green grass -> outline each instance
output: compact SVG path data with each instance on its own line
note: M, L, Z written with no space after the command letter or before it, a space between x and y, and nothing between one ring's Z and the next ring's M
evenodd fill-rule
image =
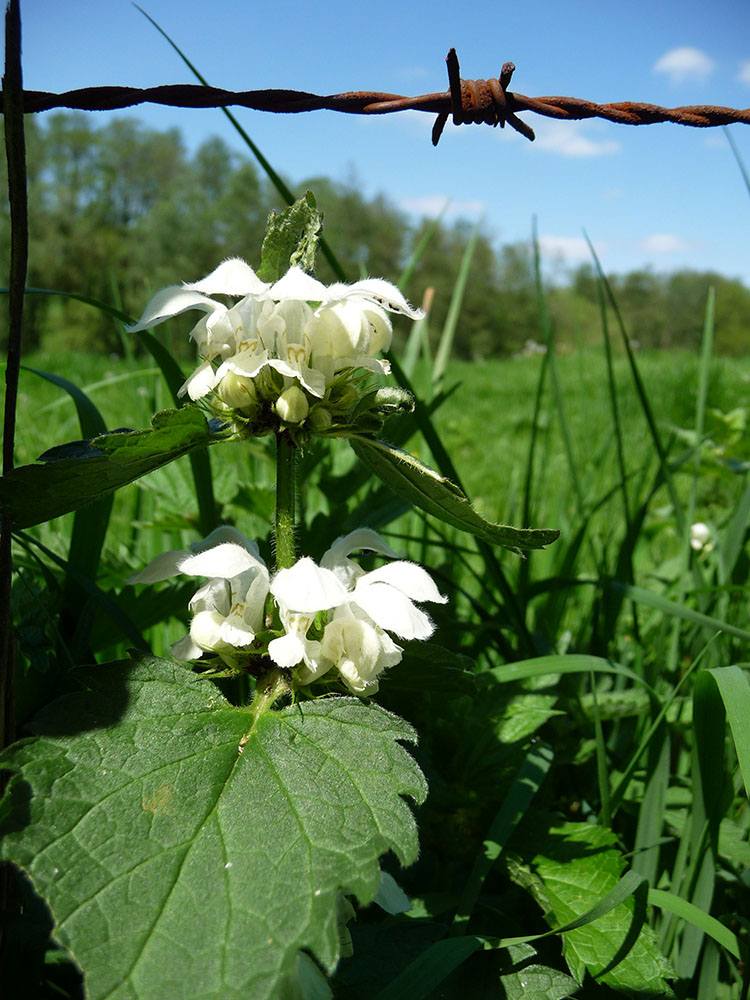
M603 894L623 907L646 877L653 891L651 927L677 971L681 996L741 1000L742 985L718 951L699 952L703 933L733 950L737 940L716 921L749 916L743 899L749 818L743 792L750 751L745 728L744 675L726 666L746 659L748 444L744 411L750 360L701 359L677 352L636 357L656 428L649 428L626 358L615 356L613 368L623 444L628 516L635 528L628 542L606 362L602 352L556 355L556 389L547 375L536 419L537 438L528 499L526 483L542 357L449 364L442 381L449 394L433 415L436 430L475 506L489 519L520 525L527 508L532 526L561 528L559 542L522 560L511 553L496 553L414 511L394 517L388 496L363 477L346 441L310 449L302 464L306 502L299 541L314 557L363 513L399 547L430 569L452 602L436 612L439 644L476 662L479 698L461 688L419 692L383 683L381 702L415 724L423 741L419 757L430 778L431 794L420 816L422 861L400 877L412 897L441 893L457 907L454 929L514 940L546 931L523 887L544 857L596 828L596 851L607 851L608 882L581 895L582 909L601 917ZM141 629L157 654L165 654L183 627L190 585L136 595L123 580L159 552L188 544L201 536L189 462L181 459L117 493L95 584ZM25 546L18 548L14 591L19 632L21 718L45 700L44 671L67 649L55 622L56 592L64 576L49 558ZM26 357L26 365L69 378L85 391L110 427L145 427L152 412L172 404L160 376L149 363L83 355ZM267 440L211 448L210 460L219 515L255 538L270 558L274 471ZM22 373L16 462L31 462L48 447L81 436L75 409L66 392L29 372ZM91 629L91 649L100 661L123 654L130 643L100 606ZM29 532L61 560L67 558L72 514ZM689 553L683 522L686 516L712 524L715 543L710 552ZM386 986L367 964L367 915L354 950L372 976L372 995ZM583 885L590 876L587 859L573 851L566 870ZM533 944L550 968L564 968L555 945L547 939ZM533 773L533 803L524 790L538 739L546 768ZM418 433L404 445L435 467L439 462ZM608 987L587 985L582 997L621 996L625 978ZM699 450L694 436L704 372L706 424ZM423 364L413 372L417 393L430 399L430 372ZM660 472L653 431L666 452L672 487ZM357 996L359 966L351 959L341 970ZM446 980L449 997L453 978L462 990L464 965ZM628 881L617 882L624 855L631 865ZM471 946L460 950L460 962L478 963ZM552 813L559 817L553 835L542 830ZM722 696L729 699L728 729L720 710ZM502 808L518 794L523 809ZM617 846L605 839L611 826Z

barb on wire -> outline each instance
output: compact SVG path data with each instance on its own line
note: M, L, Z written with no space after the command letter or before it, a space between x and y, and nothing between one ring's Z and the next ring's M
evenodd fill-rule
M454 124L507 124L532 141L535 133L526 122L517 117L517 112L528 111L560 120L580 120L596 117L620 124L637 125L670 122L693 127L713 127L735 123L750 124L750 108L741 110L714 106L689 106L673 108L634 102L601 104L571 97L549 96L532 98L507 90L515 66L510 61L504 64L498 79L480 80L461 79L456 49L451 49L447 57L449 91L410 97L380 92L358 91L323 96L300 91L273 89L237 92L200 85L169 85L143 89L118 86L89 87L58 94L26 90L23 94L23 110L27 114L62 108L95 111L121 109L147 103L187 108L204 108L236 106L274 113L297 113L320 110L367 115L387 114L409 109L437 114L432 133L433 146L437 144L450 115Z

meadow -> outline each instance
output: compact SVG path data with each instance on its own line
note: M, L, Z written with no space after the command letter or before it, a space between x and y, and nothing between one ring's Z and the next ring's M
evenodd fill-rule
M750 361L668 352L613 356L589 350L474 362L451 361L436 384L431 363L412 361L410 371L419 406L431 413L426 436L392 418L382 433L446 474L450 471L489 521L560 528L560 539L541 552L502 553L414 510L363 473L345 441L312 442L301 459L302 513L297 533L301 549L318 554L353 522L377 527L395 549L428 566L452 602L435 612L437 645L427 660L416 650L383 681L379 702L412 722L421 736L416 756L428 778L431 793L419 812L421 859L407 870L385 863L412 900L409 913L390 917L368 907L349 926L354 948L329 981L335 997L461 996L592 997L676 995L704 1000L746 998L748 978L736 961L746 919L750 816L741 781L749 733L730 717L732 740L710 672L744 660L747 641L747 523L750 500L746 398ZM133 636L117 632L125 619L163 656L186 620L186 585L163 585L158 594L137 594L123 580L158 553L196 540L200 516L189 463L185 457L117 493L95 580L84 586L88 652L100 661L125 655ZM73 514L21 535L14 588L21 665L17 696L20 723L50 697L50 678L76 646L54 623L63 596ZM26 367L71 380L99 410L108 428L145 427L149 414L171 404L160 371L140 359L68 353L25 357ZM269 555L274 512L274 454L264 438L209 451L217 518L237 525ZM22 373L16 462L29 463L51 445L82 436L72 395L28 369ZM709 538L691 548L690 525L701 520L709 526ZM71 970L66 981L59 966L49 980L76 997ZM446 947L458 933L468 945L459 958ZM560 938L543 936L548 925L573 927Z

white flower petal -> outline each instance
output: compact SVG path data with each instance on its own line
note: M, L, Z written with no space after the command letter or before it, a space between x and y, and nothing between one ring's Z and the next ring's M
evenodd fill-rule
M239 545L259 559L259 549L256 542L248 539L232 525L221 525L214 529L202 540L190 545L190 551L196 553L205 551L219 544L227 542Z
M194 594L189 603L189 608L192 614L196 614L202 611L216 611L223 615L228 615L232 605L232 591L229 580L215 578L208 581Z
M256 351L251 349L239 352L223 362L216 372L218 382L230 372L245 377L254 378L268 362L268 351Z
M232 615L224 620L219 629L219 633L221 641L230 647L237 647L241 648L251 645L255 638L255 634L252 630L248 628L241 617L236 615Z
M216 546L221 543L233 543L244 548L255 557L254 566L260 563L265 566L259 558L259 550L256 543L247 539L232 526L224 525L215 529L204 539L190 545L188 549L171 550L156 557L148 566L128 578L127 583L152 583L161 581L185 572L182 567L185 560L197 553L203 552ZM197 573L193 575L220 575L218 574L203 574Z
M187 393L190 398L195 401L205 396L215 387L218 382L217 375L209 361L204 361L188 378L178 391L178 396L182 397Z
M408 912L412 907L412 902L403 890L389 873L381 870L381 877L380 886L372 902L379 906L386 912L392 915Z
M187 636L171 645L170 650L173 656L177 659L183 661L190 661L200 658L204 650L195 644L189 633Z
M290 668L295 666L303 660L305 651L304 643L296 633L289 633L271 641L268 647L268 652L271 659L281 667Z
M141 317L136 324L126 327L127 332L135 332L150 328L190 309L199 308L209 313L226 313L228 309L222 304L214 301L197 292L181 286L169 286L156 293L146 307Z
M333 364L333 370L337 372L347 368L362 368L380 374L390 375L391 365L387 360L361 355L353 358L336 358Z
M427 639L434 630L434 625L428 616L413 604L411 600L399 590L386 583L378 582L363 585L364 577L359 580L351 597L353 603L363 610L380 628L389 630L405 639Z
M233 296L264 295L270 286L259 278L253 269L243 260L239 258L231 258L222 262L216 269L203 279L193 283L185 283L182 287L186 289L201 292L207 295L222 294Z
M328 288L298 267L293 267L268 290L268 298L278 301L293 299L307 301L320 301L327 298Z
M381 351L386 351L390 348L392 341L392 324L386 312L379 306L374 304L366 306L363 310L363 314L368 326L369 335L368 354L372 356Z
M190 625L190 636L193 642L204 651L215 651L226 648L221 635L221 628L226 618L217 611L204 610L197 613L192 619Z
M359 672L356 665L350 660L343 660L338 668L340 675L345 684L351 692L358 695L367 696L374 695L379 689L379 684L377 680L368 681L363 678Z
M255 569L266 575L267 570L263 562L243 545L232 542L225 542L198 553L191 554L182 560L180 564L180 571L188 575L215 577L227 579L234 577L250 569Z
M182 549L169 551L159 555L143 569L129 576L126 582L132 585L138 583L155 583L181 574L180 563L190 554L188 550Z
M359 297L366 299L390 311L405 315L414 320L422 318L424 314L422 310L412 307L397 287L384 279L374 278L368 278L349 285L337 283L328 287L326 297L321 301L331 301L335 299L347 299Z
M346 589L333 573L326 569L319 567L310 558L302 558L293 567L280 570L271 583L270 589L280 606L291 611L312 614L335 607L347 601L349 595Z
M309 665L305 662L297 667L296 676L297 681L302 685L306 685L311 683L318 678L333 669L333 663L324 659L312 660Z
M353 552L363 550L378 552L392 558L398 559L398 554L394 552L388 544L377 532L369 528L359 528L344 536L339 537L331 546L324 555L321 561L321 566L333 570L336 565L344 562Z
M297 379L311 394L319 398L323 397L325 393L325 377L322 373L303 364L297 366L285 360L272 358L265 363L285 376Z
M403 561L398 561L381 567L368 573L358 581L358 586L364 587L374 583L384 583L400 591L412 600L421 602L428 601L438 603L447 603L448 598L440 594L434 582L428 573L421 567L414 563Z

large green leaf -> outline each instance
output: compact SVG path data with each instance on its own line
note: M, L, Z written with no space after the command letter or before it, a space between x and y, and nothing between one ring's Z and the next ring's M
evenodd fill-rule
M420 770L398 741L415 739L411 726L377 706L350 697L334 697L261 712L227 703L212 683L171 662L144 657L78 672L87 689L62 698L36 719L35 736L6 751L3 765L18 772L10 786L14 809L3 825L2 856L21 865L50 904L57 922L56 935L84 968L90 1000L168 997L172 1000L259 1000L279 996L302 948L312 952L329 971L338 959L337 896L344 889L366 902L374 898L380 883L379 857L391 848L404 865L414 861L418 848L415 820L402 794L421 802L427 790Z
M16 468L0 480L0 503L9 509L15 528L26 528L77 509L110 494L117 489L170 462L197 449L221 440L221 432L208 424L203 414L194 407L186 406L178 410L161 411L152 418L151 429L114 431L90 440L60 446L46 453L46 461Z
M350 442L357 456L387 485L399 496L428 513L461 530L470 532L484 541L517 551L543 548L557 539L559 531L552 529L522 529L488 522L474 509L461 489L449 480L425 466L410 454L381 441L354 435Z
M584 823L562 823L551 828L540 851L533 858L525 882L545 911L548 922L554 925L567 924L594 907L597 902L613 890L621 880L625 862L615 846L616 836L607 828ZM666 980L672 973L660 949L654 932L644 923L639 927L634 896L630 896L594 921L564 933L564 954L572 974L581 983L586 971L599 981L625 993L651 997L674 996Z

